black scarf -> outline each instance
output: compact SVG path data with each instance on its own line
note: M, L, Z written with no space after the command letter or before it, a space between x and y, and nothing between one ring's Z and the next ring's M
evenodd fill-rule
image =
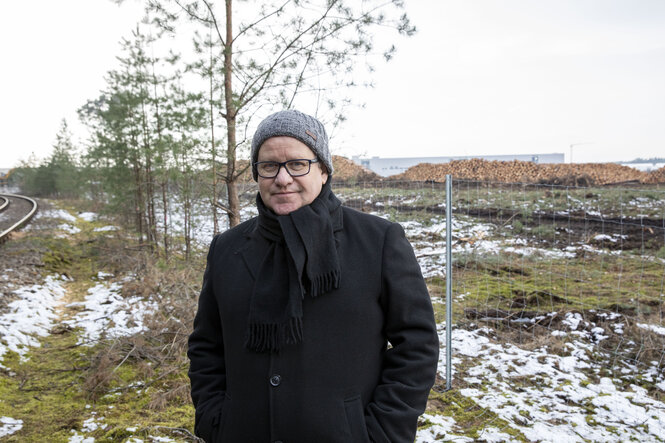
M277 352L286 344L294 344L302 341L303 333L302 316L302 300L305 295L316 297L339 287L341 274L333 228L341 221L341 203L332 192L328 181L317 198L312 202L287 215L279 216L265 206L261 198L257 193L257 206L259 211L258 228L260 234L271 243L258 273L250 303L246 347L259 352Z

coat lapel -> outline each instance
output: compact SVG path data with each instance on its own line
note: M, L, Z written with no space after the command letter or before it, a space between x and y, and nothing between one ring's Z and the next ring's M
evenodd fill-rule
M268 249L268 242L258 233L258 223L254 223L248 227L244 234L245 234L247 241L237 250L234 253L241 256L252 278L256 280L260 268Z

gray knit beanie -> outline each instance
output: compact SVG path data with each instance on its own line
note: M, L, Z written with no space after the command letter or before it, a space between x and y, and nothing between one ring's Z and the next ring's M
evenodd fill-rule
M254 164L258 159L258 155L260 147L268 138L278 136L288 136L297 139L309 147L317 157L326 167L329 175L333 175L333 168L332 159L328 145L328 138L324 126L318 119L295 110L285 110L273 114L264 119L259 125L254 135L252 142L251 153L252 169L254 180L258 180L258 176L256 168Z

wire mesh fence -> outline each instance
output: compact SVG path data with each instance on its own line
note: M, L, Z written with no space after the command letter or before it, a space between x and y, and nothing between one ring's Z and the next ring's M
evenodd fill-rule
M495 339L519 345L532 346L570 335L586 338L593 348L612 358L605 368L611 372L626 371L626 365L635 365L662 376L665 365L665 189L656 185L629 187L582 187L519 183L514 184L453 180L452 195L453 312L455 328L490 328ZM444 320L436 304L444 302L445 276L445 183L389 182L336 185L336 191L348 206L376 214L401 223L413 245L434 301L439 322Z

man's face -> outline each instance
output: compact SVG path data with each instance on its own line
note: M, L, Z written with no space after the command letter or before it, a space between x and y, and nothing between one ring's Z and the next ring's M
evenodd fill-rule
M320 163L312 163L310 171L306 176L291 177L283 165L275 178L258 177L259 193L265 205L279 215L286 215L313 201L319 194L328 177L328 173L323 171ZM258 161L268 161L283 162L296 159L313 159L317 157L309 147L295 138L284 136L270 137L261 145L258 155Z

